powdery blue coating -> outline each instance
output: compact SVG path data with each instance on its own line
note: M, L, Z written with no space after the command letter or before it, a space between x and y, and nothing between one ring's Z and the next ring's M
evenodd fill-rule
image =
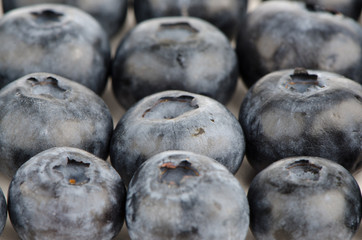
M0 21L0 29L1 33L0 38L1 45L0 50L0 87L4 87L8 83L25 75L36 72L47 72L57 74L82 84L86 86L98 94L101 94L105 88L108 78L108 73L110 61L110 44L106 34L97 21L88 14L75 7L59 4L41 4L15 9L5 14Z
M249 208L245 193L238 181L225 167L212 159L205 156L183 151L166 151L152 157L144 163L133 177L128 189L126 208L126 221L130 237L134 240L146 240L157 239L161 240L202 239L217 240L221 239L240 240L245 239L249 225ZM160 181L165 179L164 174L172 175L172 168L186 163L189 166L185 169L191 169L198 175L185 176L180 180L179 185ZM167 164L171 169L163 168Z
M140 101L127 111L122 117L118 123L112 135L110 151L110 156L112 164L120 174L127 185L136 170L145 160L158 153L168 150L182 150L189 151L208 156L225 165L230 172L236 173L242 162L245 149L244 135L241 126L233 114L222 104L208 97L183 91L164 91L145 98Z
M362 1L358 0L306 0L302 0L306 3L311 4L315 4L317 8L336 12L339 14L343 14L352 18L356 20L358 20L361 13L362 7ZM265 1L267 0L262 0Z
M233 38L236 32L242 18L245 15L248 3L248 0L225 0L221 1L217 0L176 0L172 1L162 0L134 0L134 9L137 22L141 22L148 19L169 16L190 16L199 18L207 21L217 27L229 38Z
M351 239L359 227L362 213L362 201L360 189L356 181L350 173L340 165L326 159L302 156L279 160L262 171L252 180L248 193L248 199L250 207L250 228L256 240L308 240L323 239L346 240Z
M85 150L101 158L105 159L108 157L110 140L113 129L113 122L109 108L101 98L93 92L85 87L77 83L56 75L47 73L34 73L25 76L11 83L0 90L0 168L2 172L9 176L13 176L15 172L22 164L33 156L42 151L52 147L61 147L66 146L80 148Z
M16 232L22 240L33 239L77 239L81 240L98 239L110 240L116 236L121 229L124 219L124 209L126 197L126 190L120 177L114 169L106 162L83 150L72 148L52 148L35 156L24 164L17 172L10 184L8 199L10 219Z
M79 8L93 16L101 25L107 33L109 37L114 36L121 28L124 23L126 18L128 5L126 0L101 0L103 1L95 0L3 0L3 6L4 12L10 11L12 9L36 4L49 3L65 4L74 6Z
M236 86L238 78L238 70L236 54L229 41L219 30L209 23L200 19L189 17L165 17L145 21L135 26L122 40L118 47L112 66L112 83L114 95L120 104L127 109L142 98L157 92L168 90L182 90L205 95L213 98L223 103L227 103L231 98Z
M357 82L362 83L362 29L359 23L351 18L336 14L316 10L311 10L306 7L304 3L299 2L277 1L268 1L262 3L254 10L248 13L239 31L237 43L237 51L239 67L239 71L246 85L250 87L259 79L265 75L274 71L299 67L311 69L316 69L338 73Z
M347 169L353 172L361 167L362 157L362 85L337 74L322 71L308 70L309 74L316 75L318 84L303 84L310 87L305 91L299 92L292 89L294 85L287 85L295 70L284 70L271 73L259 80L247 93L242 103L239 114L239 119L245 135L246 143L246 155L249 162L258 172L273 162L283 158L295 156L315 156L330 159L342 165Z

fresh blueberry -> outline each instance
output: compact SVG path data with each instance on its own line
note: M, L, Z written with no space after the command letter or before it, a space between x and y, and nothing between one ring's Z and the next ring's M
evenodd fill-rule
M277 71L266 75L250 88L245 97L240 108L239 119L245 134L246 144L246 155L249 162L258 172L273 162L283 158L295 156L313 156L327 158L340 164L352 172L361 167L362 157L362 85L336 74L322 71L301 69Z
M245 239L249 226L249 208L245 192L238 181L224 166L212 159L202 155L183 151L167 151L156 155L145 162L138 170L132 179L127 193L126 212L126 221L130 238L134 240L164 240L199 239L218 240L222 239L235 240Z
M362 7L362 1L360 0L332 0L334 1L328 0L304 0L302 1L310 5L314 5L318 8L327 10L328 11L335 11L336 13L340 13L350 17L356 20L358 20L361 13ZM265 1L267 0L262 0Z
M52 147L61 146L77 147L83 149L104 159L108 157L110 140L113 129L113 121L109 109L102 99L92 91L77 83L53 74L43 73L34 73L25 76L9 84L0 90L0 168L2 172L9 176L13 176L16 170L26 161L31 157L42 151Z
M362 27L354 20L332 12L323 11L314 6L299 2L277 1L268 1L262 3L254 10L248 14L240 29L237 42L237 50L240 73L245 84L249 87L260 78L271 72L284 69L289 69L297 67L302 67L310 69L316 69L338 73L362 84Z
M122 27L126 19L128 3L127 0L101 0L103 1L95 0L51 0L53 1L45 0L2 0L3 8L5 13L15 8L32 5L46 3L52 3L65 4L77 7L93 16L101 25L107 33L109 37L116 35Z
M7 204L5 196L1 188L0 189L0 235L1 235L5 227L7 218Z
M218 1L198 0L188 1L178 0L174 1L162 0L134 0L134 10L137 23L152 18L156 18L170 16L190 16L206 20L221 30L230 40L235 34L243 16L246 14L248 0L228 0Z
M256 240L301 240L324 239L343 240L352 239L360 224L362 211L362 201L360 189L356 181L350 173L340 165L325 159L313 157L305 157L301 156L279 160L260 172L252 181L248 193L248 199L250 207L250 228Z
M148 96L137 103L124 114L118 123L112 135L110 150L110 157L112 164L120 174L127 185L136 170L145 160L158 153L168 150L183 150L190 151L211 157L226 166L232 173L236 173L242 163L245 147L244 137L242 129L239 123L235 117L225 106L209 97L182 91L166 91Z
M107 81L110 62L110 44L106 34L97 21L88 14L74 7L57 4L41 4L14 9L3 16L0 20L0 57L0 88L14 80L31 73L38 72L47 72L56 74L67 78L82 84L86 86L98 94L101 94L105 88Z
M124 221L125 210L126 192L123 182L119 175L108 163L85 151L75 148L61 147L49 149L36 155L19 168L11 182L8 195L8 202L9 216L15 230L21 239L72 239L83 240L96 239L109 240L114 238L120 231Z
M112 76L113 90L117 99L122 106L127 108L144 97L160 91L173 89L192 92L209 96L223 103L228 103L236 87L238 76L238 67L236 54L230 43L218 29L203 20L189 17L170 17L147 20L139 24L124 37L117 50L113 64Z

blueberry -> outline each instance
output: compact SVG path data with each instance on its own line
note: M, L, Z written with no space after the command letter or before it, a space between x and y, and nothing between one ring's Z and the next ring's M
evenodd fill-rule
M134 240L141 239L145 240L152 239L166 240L171 239L230 239L245 239L249 225L249 208L245 193L238 181L224 166L212 159L202 155L184 151L167 151L156 155L149 159L138 169L131 182L127 193L126 210L126 221L130 237Z
M312 6L314 5L316 8L323 9L329 11L333 11L337 13L343 14L352 18L356 20L358 20L361 13L362 7L362 1L358 0L337 0L333 1L329 0L304 0L302 1ZM265 1L267 0L262 0Z
M362 83L362 27L355 21L347 17L329 12L322 11L312 5L308 5L303 3L283 1L268 1L262 3L254 10L248 14L240 29L236 45L239 65L239 71L245 84L249 87L260 78L269 73L274 71L299 67L328 71L337 73L360 83Z
M144 97L157 92L170 89L187 91L209 96L223 103L228 103L236 87L238 76L238 67L236 54L230 43L220 31L210 24L200 19L188 17L170 17L153 19L140 23L125 36L119 45L113 62L112 79L114 95L123 107L127 108Z
M19 168L11 182L8 195L8 202L9 216L15 230L21 239L106 239L112 239L120 232L124 219L125 211L126 191L121 178L113 168L106 162L85 151L75 148L61 147L59 148L51 148L36 155Z
M125 22L128 4L127 0L105 0L101 1L97 0L54 0L50 1L42 0L2 0L3 8L5 13L15 8L37 4L46 3L52 3L65 4L77 7L93 16L101 25L107 33L110 38L117 34Z
M0 236L3 231L5 227L7 218L7 204L5 196L1 188L0 189Z
M245 147L244 137L242 129L239 123L232 113L223 105L211 98L200 95L182 91L166 91L148 96L137 103L124 114L118 123L112 135L110 150L110 157L112 164L120 174L127 185L137 168L147 159L153 155L168 150L183 150L190 151L211 157L226 166L232 173L236 173L242 163Z
M145 21L151 18L156 18L170 16L191 16L205 20L209 22L220 29L228 38L232 39L236 32L242 18L246 13L248 0L230 0L216 1L200 0L186 1L180 0L176 1L158 0L159 1L151 0L134 0L134 11L137 22Z
M259 173L252 181L248 193L248 199L250 207L250 227L256 240L300 240L323 239L345 240L352 239L360 224L362 211L362 201L360 189L356 181L350 173L340 165L326 159L300 156L277 161Z
M110 43L104 31L96 20L88 14L74 7L57 4L43 4L19 8L9 12L0 19L0 57L0 88L14 80L26 75L35 72L47 72L56 74L70 79L86 86L98 94L102 93L106 85L108 76L108 71L110 63Z
M33 73L14 81L0 90L0 167L1 171L11 177L21 165L31 157L42 151L55 146L65 146L81 148L98 156L104 159L108 157L110 140L113 129L113 122L111 114L107 106L101 98L93 92L85 87L77 83L53 74L43 73Z
M300 69L277 71L265 76L250 88L245 97L240 108L239 119L245 134L246 144L246 155L249 162L258 172L273 162L283 158L295 156L313 156L327 158L340 164L352 172L361 167L362 157L362 147L361 143L362 135L362 85L336 74L323 71Z

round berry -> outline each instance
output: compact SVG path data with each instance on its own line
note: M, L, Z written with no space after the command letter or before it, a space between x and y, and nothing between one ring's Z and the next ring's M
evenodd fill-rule
M207 239L214 240L225 239L234 240L245 239L249 226L249 208L245 193L238 181L224 166L212 159L205 156L183 151L167 151L156 155L149 159L140 167L132 179L128 189L126 208L126 222L131 239L141 239L146 240L157 239L161 240L176 239Z
M21 239L77 239L81 240L98 239L112 240L119 232L123 224L125 212L126 191L122 180L116 171L105 161L89 153L79 149L68 148L52 148L38 154L32 158L19 168L11 182L8 195L9 215L14 228Z
M352 175L340 165L327 159L301 156L279 160L260 172L252 181L247 195L250 207L250 228L256 240L295 240L328 239L341 240L352 239L360 224L362 213L362 201L360 188Z

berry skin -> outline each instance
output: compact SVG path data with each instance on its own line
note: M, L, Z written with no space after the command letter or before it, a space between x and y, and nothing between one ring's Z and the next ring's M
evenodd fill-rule
M165 17L145 21L135 26L122 40L118 47L112 66L112 86L115 97L122 106L127 109L142 98L157 92L168 90L183 90L208 96L226 104L231 98L235 90L238 79L238 67L236 54L227 38L216 28L207 22L200 19L189 17Z
M183 91L165 91L148 96L137 103L124 114L118 123L112 135L110 150L110 157L112 164L119 173L127 186L134 173L137 169L145 160L158 153L168 150L182 150L195 152L212 158L226 166L234 175L242 164L245 148L244 135L241 126L235 117L225 106L211 98L204 96Z
M131 240L146 240L157 239L161 240L202 239L218 240L223 239L233 240L245 239L249 225L249 208L245 193L238 181L224 166L212 159L202 155L183 151L168 151L155 155L146 161L138 170L132 179L128 189L126 208L126 221Z
M101 25L107 33L109 37L115 36L119 31L123 25L125 21L127 13L128 1L126 0L101 0L103 1L95 0L51 0L53 1L45 0L2 0L3 5L3 9L5 13L15 8L38 4L47 3L52 3L65 4L77 7L93 16Z
M239 71L247 87L250 87L260 78L269 73L280 70L301 67L309 69L317 69L337 73L362 84L362 26L352 19L335 13L321 10L312 5L307 5L301 2L277 1L268 1L262 3L255 9L247 14L239 30L236 50L238 57Z
M113 121L109 108L101 98L93 92L85 87L77 83L56 75L47 73L33 73L14 81L0 90L0 168L2 173L12 177L17 169L30 158L40 152L52 147L61 147L66 146L79 148L87 151L103 159L107 159L109 152L109 144L113 129Z
M315 5L315 8L319 8L321 10L325 10L335 12L338 14L343 14L352 18L356 20L358 20L362 10L362 1L358 0L339 0L335 1L327 0L304 0L302 1L311 6ZM267 0L262 0L265 1Z
M110 63L110 45L108 37L97 21L88 14L75 7L59 4L39 4L15 9L5 14L0 20L0 57L0 88L14 80L35 72L46 72L59 75L77 82L89 88L100 95L104 90L108 79Z
M279 160L260 172L252 181L247 195L250 207L250 228L256 240L303 240L324 239L343 240L352 239L360 224L362 212L362 201L360 189L356 181L350 173L340 165L326 159L302 156Z
M125 212L126 191L122 180L115 170L106 162L85 151L79 149L66 147L67 148L52 148L38 154L21 166L10 183L8 198L10 219L15 230L22 240L35 239L77 239L81 240L98 239L111 240L118 234L123 224Z
M170 1L166 0L134 0L134 11L137 22L141 22L151 18L156 18L168 16L190 16L206 20L218 28L230 39L234 37L242 18L246 13L248 2L247 0L224 0L220 1L200 0L187 1L179 0Z
M250 88L245 97L240 108L239 119L245 134L246 146L246 157L255 170L260 171L273 162L283 158L295 156L315 156L330 159L342 165L352 173L361 167L362 157L362 147L361 143L362 135L362 85L335 73L298 68L294 70L276 71L265 76Z

